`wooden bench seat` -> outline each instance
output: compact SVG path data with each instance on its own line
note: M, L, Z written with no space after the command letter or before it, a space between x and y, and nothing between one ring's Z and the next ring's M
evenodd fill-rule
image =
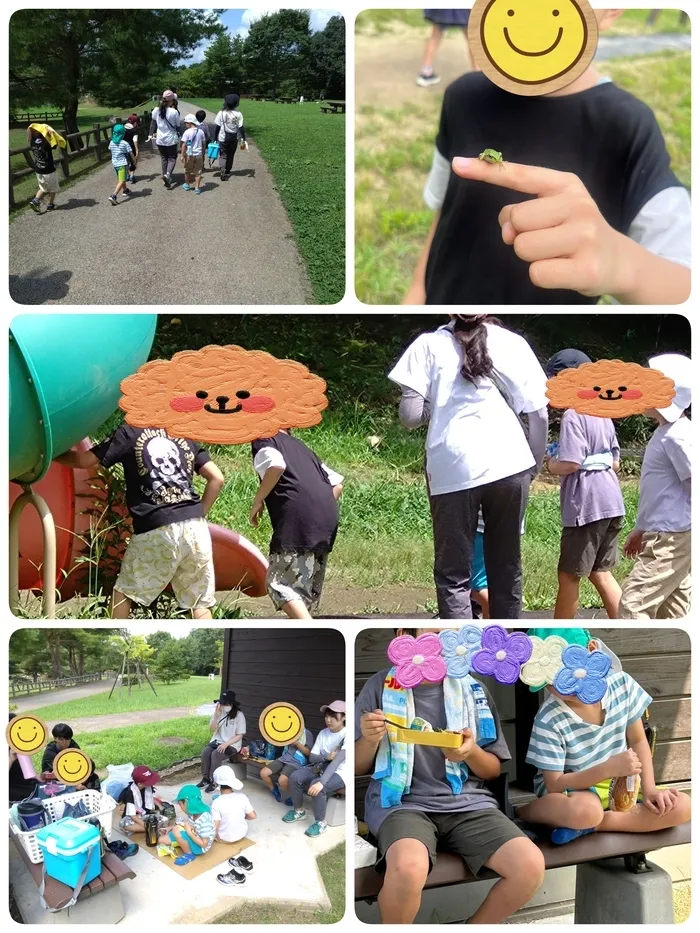
M558 846L546 841L536 843L545 856L546 869L557 869L605 859L639 855L667 847L688 844L691 838L691 827L688 823L681 826L649 833L596 833L585 836L565 845ZM496 874L486 869L481 872L478 879L470 872L462 858L450 853L438 852L435 867L428 877L425 889L497 878ZM377 897L383 882L383 877L370 866L355 870L355 900L370 900Z

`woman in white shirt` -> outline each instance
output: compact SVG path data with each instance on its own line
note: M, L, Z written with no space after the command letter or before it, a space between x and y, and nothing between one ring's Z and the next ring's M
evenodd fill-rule
M239 133L244 143L246 138L242 112L237 109L241 98L236 94L226 95L223 108L216 114L215 123L217 130L217 139L220 145L220 175L222 181L231 173L235 153L237 148Z
M215 769L228 762L241 760L239 755L246 729L245 717L241 710L234 691L226 690L221 695L216 704L215 712L208 726L213 730L212 740L203 750L200 757L202 778L196 786L200 788L204 787L207 793L212 793L216 786L213 776Z
M414 428L427 423L426 469L435 545L434 573L439 613L441 619L471 619L471 573L474 541L480 508L484 519L484 550L492 619L519 619L522 600L520 533L531 480L542 464L547 442L547 419L546 377L530 346L522 337L506 329L498 319L487 315L453 315L450 323L433 332L420 335L405 352L388 377L403 388L399 416L405 427ZM527 418L527 432L520 416Z
M151 117L151 135L156 135L156 142L161 158L163 180L166 188L171 188L171 176L177 160L177 152L181 122L179 113L175 106L177 102L173 91L167 89L163 94L159 106L153 109Z

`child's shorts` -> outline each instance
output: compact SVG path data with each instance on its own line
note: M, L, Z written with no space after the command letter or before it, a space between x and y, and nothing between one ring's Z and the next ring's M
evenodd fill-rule
M59 184L57 172L55 171L47 174L36 173L37 180L40 190L45 193L55 193L59 191Z
M196 855L201 855L204 851L200 845L193 841L186 831L183 830L182 835L189 844L192 853ZM169 838L171 842L177 844L178 840L174 833L170 831Z
M266 767L271 773L271 775L279 775L288 777L302 766L299 764L283 762L279 759L267 763Z
M472 563L471 586L472 591L479 591L486 590L488 586L485 563L484 550L484 533L477 531L474 539Z
M202 171L203 165L203 157L201 156L190 156L186 157L184 169L187 174L199 175Z
M374 869L383 874L386 869L386 853L393 843L406 838L415 839L423 843L428 852L431 872L434 866L438 847L462 857L475 876L497 850L511 840L526 835L504 814L495 807L459 812L426 812L404 808L397 809L384 819L377 833L378 859ZM449 846L445 845L445 837L449 837Z
M581 577L588 577L591 572L612 570L618 564L618 540L623 524L623 517L612 517L573 527L563 527L560 548L559 571Z
M206 520L198 518L165 525L147 532L132 536L127 547L115 587L120 593L141 605L149 606L170 583L179 607L189 610L212 607L215 603L214 573L211 538Z
M126 182L128 177L128 164L123 166L114 166L115 173L119 182Z
M280 610L288 602L295 600L302 600L310 611L316 610L319 604L328 560L328 552L302 552L286 551L270 553L266 582L268 594L276 609Z

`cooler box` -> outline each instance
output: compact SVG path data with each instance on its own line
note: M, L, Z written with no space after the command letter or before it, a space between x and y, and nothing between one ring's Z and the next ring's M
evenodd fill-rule
M75 889L87 862L89 868L82 884L87 884L101 874L101 850L99 829L91 824L71 818L66 818L42 828L36 835L37 841L42 852L47 875Z

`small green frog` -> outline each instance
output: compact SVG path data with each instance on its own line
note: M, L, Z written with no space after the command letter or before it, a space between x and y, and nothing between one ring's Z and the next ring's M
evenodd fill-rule
M478 156L479 160L492 164L498 164L504 167L505 163L502 153L491 148L487 148Z

